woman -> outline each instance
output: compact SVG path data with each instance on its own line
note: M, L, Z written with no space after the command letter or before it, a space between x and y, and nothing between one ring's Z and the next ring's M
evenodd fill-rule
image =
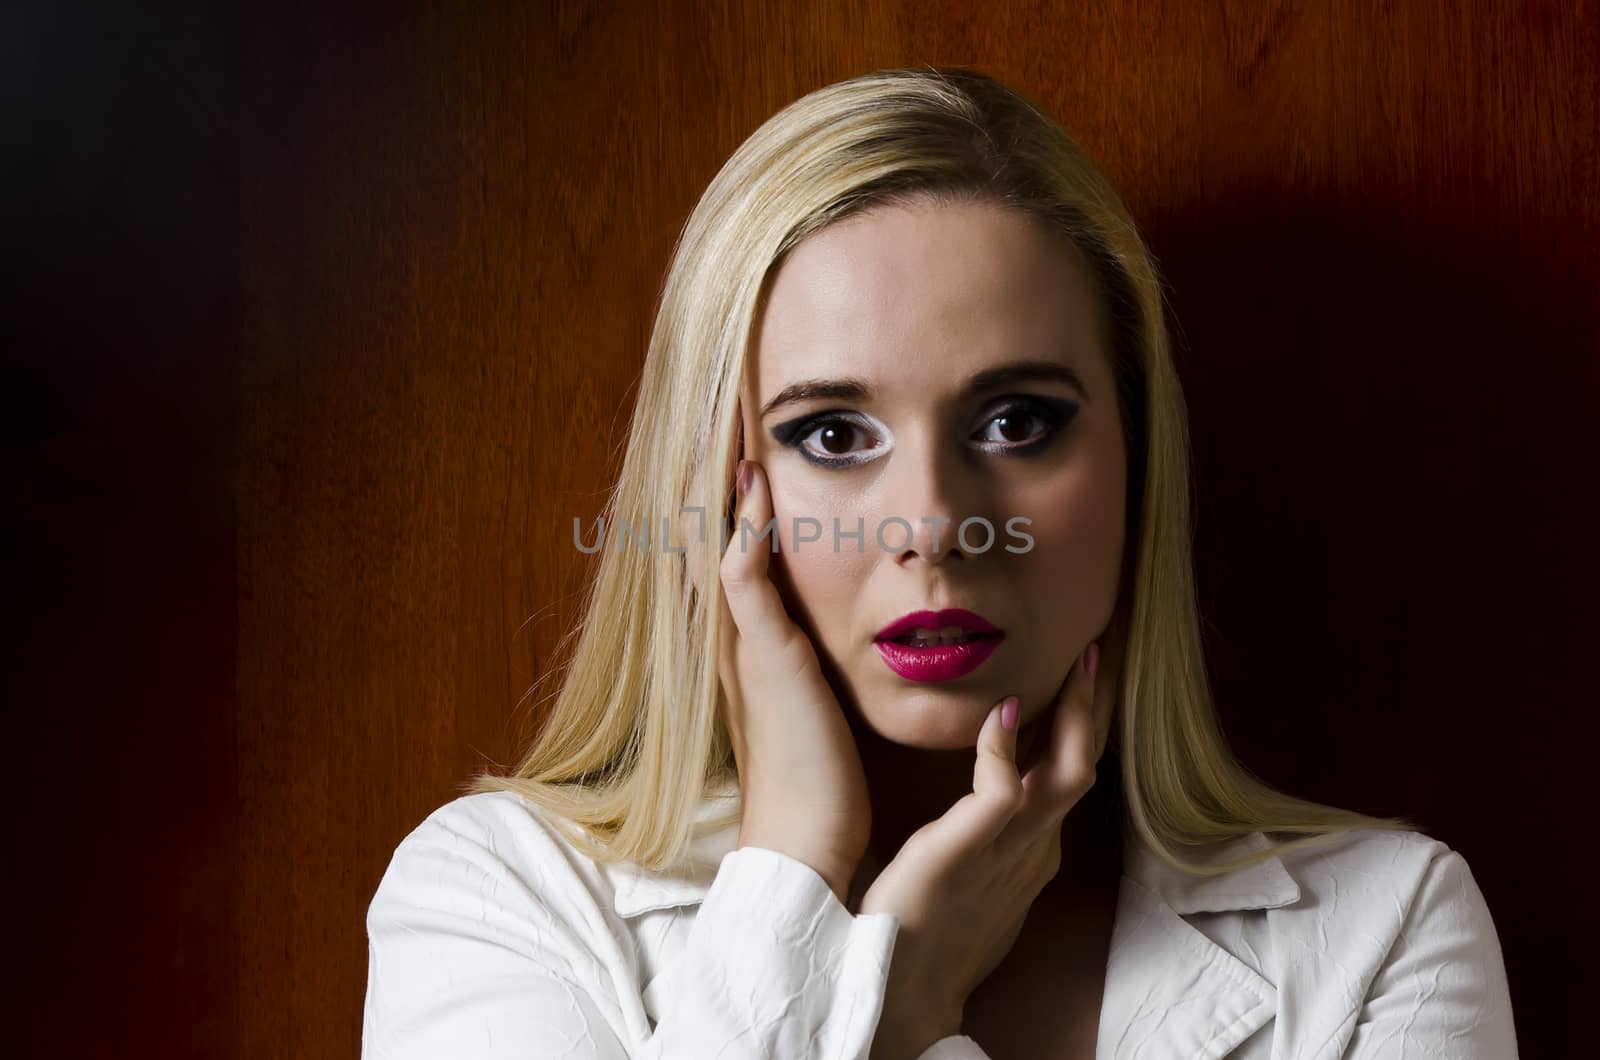
M439 809L401 843L369 909L370 965L363 1039L367 1056L979 1058L1515 1056L1508 991L1493 922L1462 856L1406 823L1297 800L1253 778L1226 749L1207 690L1192 582L1186 411L1169 353L1157 273L1124 205L1079 147L1035 106L981 73L931 69L883 71L827 87L790 105L753 133L717 175L686 225L665 285L595 583L546 726L514 775L478 777L473 792Z

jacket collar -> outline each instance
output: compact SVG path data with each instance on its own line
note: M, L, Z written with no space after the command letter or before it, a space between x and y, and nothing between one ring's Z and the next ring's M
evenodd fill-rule
M1301 890L1278 856L1219 876L1196 877L1171 869L1126 826L1123 835L1123 870L1102 999L1096 1056L1225 1056L1276 1016L1279 1000L1277 986L1263 975L1271 969L1252 967L1183 918L1204 913L1263 911L1271 918L1300 900ZM736 848L739 828L735 825L697 837L678 871L650 874L629 863L604 866L614 885L613 909L622 917L701 902L709 890L722 857ZM1190 859L1214 865L1273 845L1260 831L1237 838L1187 851ZM705 800L697 814L697 823L738 806L739 793L736 783Z
M700 903L710 888L723 856L737 848L739 825L735 824L694 839L684 862L670 872L650 873L631 863L606 864L602 866L614 885L613 907L618 916L626 918L663 908ZM702 802L694 818L698 825L738 807L741 790L732 782L717 790Z
M1275 856L1219 876L1201 877L1178 872L1161 859L1128 829L1124 829L1124 877L1143 887L1179 915L1279 908L1300 900L1300 888L1284 867L1280 857ZM1258 831L1237 838L1188 850L1188 859L1208 865L1219 864L1271 848L1274 844Z
M1123 831L1123 875L1179 916L1226 911L1262 910L1283 907L1299 900L1300 889L1277 856L1220 876L1201 877L1180 873L1166 864L1130 830ZM605 866L615 886L613 908L620 917L630 917L661 908L700 903L708 891L723 856L737 848L738 826L734 825L694 839L684 863L673 872L648 873L629 863ZM1259 831L1238 838L1189 851L1190 858L1205 864L1217 864L1271 847L1271 842ZM740 789L734 783L717 790L701 804L695 819L698 825L738 807Z

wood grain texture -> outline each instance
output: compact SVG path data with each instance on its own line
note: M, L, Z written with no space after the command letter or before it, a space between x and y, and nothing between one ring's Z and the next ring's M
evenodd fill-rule
M617 470L662 277L686 214L729 153L770 114L809 90L880 66L974 64L1039 99L1098 158L1140 222L1165 274L1196 448L1199 577L1210 664L1227 730L1250 767L1299 793L1380 813L1410 814L1467 856L1500 924L1524 1056L1548 1055L1580 1033L1578 988L1563 970L1573 943L1600 943L1580 871L1590 854L1559 839L1593 800L1596 487L1600 172L1596 4L1199 3L835 4L394 4L364 12L288 3L224 20L194 8L163 21L40 14L18 22L14 97L42 151L21 159L6 261L17 297L15 373L28 407L13 427L23 605L34 617L13 798L26 805L18 841L45 870L14 879L33 991L22 1041L39 1055L355 1056L366 973L365 909L396 843L480 767L514 763L537 721L537 682L573 619L589 565L571 544L571 519L595 517ZM114 988L89 1021L78 980L109 970Z

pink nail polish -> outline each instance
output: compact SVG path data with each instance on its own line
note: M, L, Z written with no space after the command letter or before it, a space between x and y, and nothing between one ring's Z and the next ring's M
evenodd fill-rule
M1091 642L1086 652L1086 669L1092 678L1097 672L1099 657L1099 647L1097 642Z
M1009 731L1016 730L1019 710L1019 701L1016 696L1006 697L1001 706L1001 719L1003 728Z

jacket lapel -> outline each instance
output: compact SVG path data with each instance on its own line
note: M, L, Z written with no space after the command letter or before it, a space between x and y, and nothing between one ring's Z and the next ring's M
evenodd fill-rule
M631 862L602 865L602 869L613 885L613 907L618 916L625 918L659 909L701 902L709 890L724 855L737 848L740 828L735 824L715 832L699 836L691 842L688 856L671 872L649 873ZM702 802L696 813L695 822L700 825L736 807L740 799L740 790L735 782L718 789Z
M1274 1017L1279 1006L1278 988L1182 918L1193 914L1275 909L1300 901L1300 889L1277 857L1216 877L1196 877L1180 873L1163 863L1132 831L1124 828L1123 869L1104 986L1096 1056L1118 1060L1177 1057L1213 1060L1227 1055ZM702 902L710 887L722 857L737 847L737 825L696 838L689 857L672 873L648 873L629 863L602 866L614 889L612 906L620 918L660 909ZM1189 852L1195 860L1214 865L1273 845L1260 831ZM696 819L701 822L737 804L738 788L705 801Z
M1096 1051L1098 1057L1120 1059L1173 1057L1222 1058L1273 1018L1279 1005L1276 987L1182 918L1191 914L1277 908L1299 901L1300 890L1277 857L1218 877L1197 877L1179 873L1160 860L1130 829L1124 832L1124 868L1108 962ZM1194 858L1211 865L1272 846L1260 832L1192 852Z

